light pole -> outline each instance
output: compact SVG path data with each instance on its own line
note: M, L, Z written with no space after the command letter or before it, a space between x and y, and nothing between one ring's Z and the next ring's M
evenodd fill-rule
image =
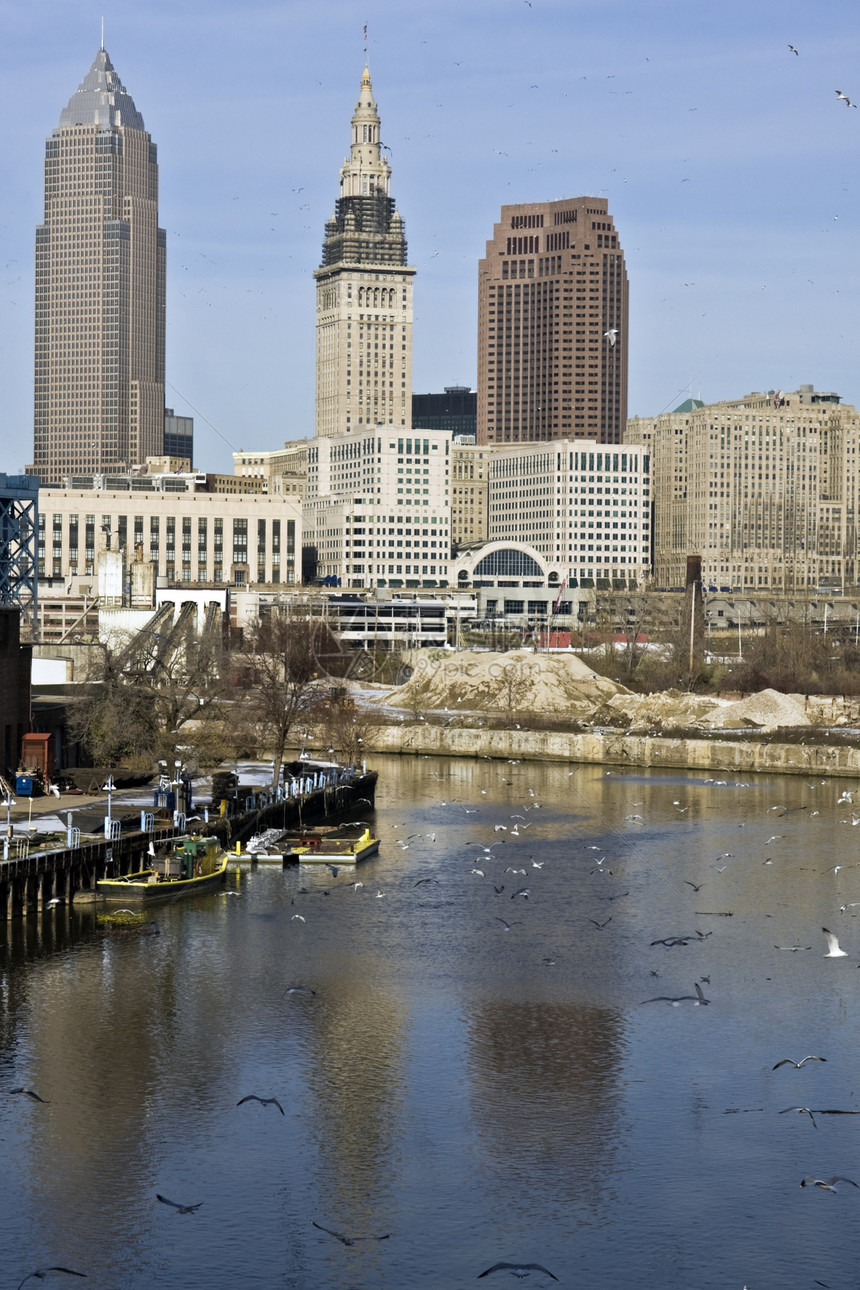
M16 804L15 800L11 798L11 792L7 790L6 797L6 808L7 812L5 836L4 835L3 857L4 861L9 859L9 844L12 833L11 818L11 807Z
M180 812L180 789L182 785L181 776L181 772L182 764L181 760L175 760L174 765L175 771L174 782L175 795L174 818L174 828L178 823L178 816Z
M106 791L108 795L108 804L107 813L104 823L104 837L110 841L112 826L111 809L112 793L115 789L115 785L113 784L112 775L109 775L108 781L103 787L102 791Z

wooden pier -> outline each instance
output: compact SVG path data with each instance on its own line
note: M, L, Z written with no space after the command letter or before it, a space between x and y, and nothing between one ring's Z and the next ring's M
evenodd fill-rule
M170 822L154 821L155 828L125 832L113 839L87 838L75 846L51 850L41 850L0 862L0 922L29 915L49 907L53 901L71 904L76 900L99 901L95 885L101 878L121 876L145 868L149 844L167 840L191 828L219 837L225 848L264 829L281 825L284 829L309 823L333 821L374 806L377 772L340 770L335 774L307 773L294 780L290 791L277 795L268 790L247 793L242 811L220 814L210 807L208 822L195 818L179 829Z

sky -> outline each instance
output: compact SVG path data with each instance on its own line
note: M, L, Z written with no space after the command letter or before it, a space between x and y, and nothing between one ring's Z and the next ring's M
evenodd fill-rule
M0 0L0 440L0 471L19 473L32 458L34 231L42 216L44 142L99 49L102 12L107 51L159 149L160 223L168 232L167 405L195 418L195 466L232 473L232 451L268 450L313 433L315 291L325 221L332 215L366 52L392 167L391 190L405 223L410 263L416 268L413 391L476 384L477 265L503 204L591 195L607 197L625 255L630 285L629 414L654 415L693 395L708 401L809 382L857 404L860 244L858 211L860 112L837 98L837 90L860 102L860 10L849 0L428 0L279 0L100 0Z

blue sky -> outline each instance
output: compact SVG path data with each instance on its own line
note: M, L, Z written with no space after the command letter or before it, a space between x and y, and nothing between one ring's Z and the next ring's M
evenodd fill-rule
M363 66L363 24L368 23L370 68L393 169L392 190L406 225L410 262L416 266L413 388L419 392L476 382L476 268L502 204L589 194L607 197L626 256L630 285L630 413L654 414L693 393L708 401L807 381L857 403L860 245L857 208L860 113L836 99L837 88L860 102L860 12L850 0L724 0L530 0L362 0L266 3L259 0L119 0L105 9L105 46L159 148L161 222L168 236L167 403L196 417L196 465L232 471L232 449L270 448L313 432L314 283L325 221L332 211ZM43 144L98 49L101 8L76 0L0 1L0 176L0 470L22 470L32 452L33 238L41 216Z

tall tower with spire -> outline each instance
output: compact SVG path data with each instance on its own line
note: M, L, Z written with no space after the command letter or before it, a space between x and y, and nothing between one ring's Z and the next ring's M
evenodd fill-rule
M59 484L66 475L118 472L164 450L165 234L158 226L158 172L156 147L103 46L46 143L44 218L36 233L34 460L30 470L48 484Z
M326 224L321 266L315 271L317 304L316 325L316 435L327 436L371 425L390 425L410 429L413 314L412 285L415 269L407 264L407 249L403 222L390 195L390 168L380 136L380 120L373 96L369 70L365 66L360 93L353 117L350 153L340 172L340 193L333 216Z

